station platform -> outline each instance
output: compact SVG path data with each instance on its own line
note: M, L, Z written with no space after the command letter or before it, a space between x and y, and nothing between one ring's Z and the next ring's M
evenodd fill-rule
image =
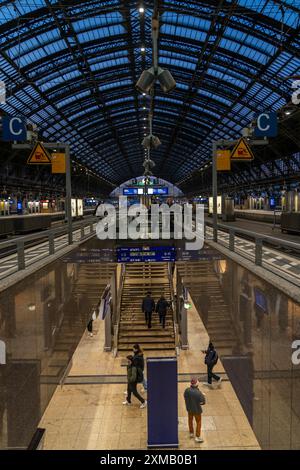
M138 401L133 397L131 407L122 405L126 388L126 370L123 356L119 357L103 351L104 331L103 321L97 319L92 339L85 332L73 357L73 365L63 387L58 387L39 425L46 430L45 450L130 450L147 449L147 408L140 410ZM189 349L180 351L178 358L179 428L179 449L228 450L259 450L260 447L238 399L220 361L214 370L222 376L223 380L220 388L209 389L201 384L202 381L206 381L206 368L201 350L206 349L208 342L208 335L192 301L192 307L189 311ZM201 445L189 437L188 422L183 396L184 390L189 386L191 377L200 378L200 388L206 395L206 404L203 408L201 437L205 440ZM170 351L147 351L144 357L171 356Z

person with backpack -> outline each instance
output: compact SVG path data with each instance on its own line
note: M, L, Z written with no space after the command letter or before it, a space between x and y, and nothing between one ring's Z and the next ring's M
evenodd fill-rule
M137 383L142 382L143 378L142 370L133 365L133 357L134 356L130 355L126 357L128 361L127 370L127 384L128 382L127 391L127 397L123 404L124 405L131 405L131 393L141 402L140 408L142 409L147 406L147 402L137 391Z
M222 378L217 375L213 373L213 369L216 364L217 364L218 360L218 356L217 351L216 351L212 342L210 342L207 350L206 351L202 351L205 355L205 363L207 366L207 374L208 378L207 382L204 382L203 385L210 386L208 387L212 388L212 379L213 379L218 382L219 387L221 384Z
M165 328L165 322L166 318L167 310L170 306L170 304L165 298L163 294L162 294L156 305L156 313L158 313L160 322L163 328Z
M144 390L141 391L147 391L147 382L144 375L145 362L144 359L143 351L140 346L139 344L134 344L133 349L134 356L133 357L133 365L142 371L143 375L143 379L142 382Z
M198 389L198 380L192 377L190 387L185 390L184 395L185 403L188 414L188 420L190 436L192 438L194 438L194 433L193 422L194 418L196 422L196 432L195 441L199 443L204 443L203 439L200 437L201 429L202 405L206 404L205 395Z
M142 306L142 311L144 312L145 316L145 321L147 325L148 323L148 328L152 328L151 327L152 311L153 313L155 309L155 303L152 297L151 296L151 292L148 292L146 297L143 299Z

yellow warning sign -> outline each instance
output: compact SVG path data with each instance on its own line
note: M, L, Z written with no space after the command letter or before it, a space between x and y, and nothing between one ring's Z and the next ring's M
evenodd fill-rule
M52 165L52 174L62 173L66 173L66 167L65 154L63 153L52 153L51 157Z
M254 159L254 156L252 151L246 140L243 138L241 138L234 149L231 155L231 159L234 160L248 161Z
M27 161L27 164L51 164L51 159L48 153L42 144L38 142L35 146L30 155Z
M231 161L230 156L231 158L231 154L230 150L217 150L217 171L230 171L231 169Z

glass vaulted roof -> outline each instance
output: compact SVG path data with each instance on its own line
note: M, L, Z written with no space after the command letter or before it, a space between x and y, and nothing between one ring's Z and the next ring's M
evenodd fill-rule
M3 113L24 116L38 125L43 139L50 141L67 141L71 143L73 155L104 178L117 185L142 173L144 153L141 142L147 130L148 97L138 93L134 86L142 71L152 66L151 18L155 1L107 0L59 0L1 0L0 5L0 79L7 84L7 102L1 106ZM292 98L291 77L300 73L300 0L208 0L161 0L157 2L160 14L159 63L161 67L169 69L178 84L176 90L166 96L156 86L153 130L163 143L151 156L156 164L155 174L175 184L210 159L212 139L235 138L259 110L277 110ZM145 14L139 13L138 9L143 3Z

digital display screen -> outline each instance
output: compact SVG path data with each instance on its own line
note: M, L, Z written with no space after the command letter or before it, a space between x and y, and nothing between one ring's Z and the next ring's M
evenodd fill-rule
M157 188L153 187L155 188L147 188L147 194L150 195L168 195L168 187Z
M123 195L127 196L128 195L137 195L139 194L137 190L141 188L123 188Z
M176 252L175 247L165 246L149 247L146 246L142 247L123 247L117 248L117 263L134 262L161 262L176 261Z
M263 292L258 289L255 288L254 290L255 300L255 305L257 306L266 313L267 313L267 301L266 297Z
M276 205L275 200L275 198L270 198L270 207L274 207Z
M17 210L22 210L22 203L23 202L19 201L17 203Z

